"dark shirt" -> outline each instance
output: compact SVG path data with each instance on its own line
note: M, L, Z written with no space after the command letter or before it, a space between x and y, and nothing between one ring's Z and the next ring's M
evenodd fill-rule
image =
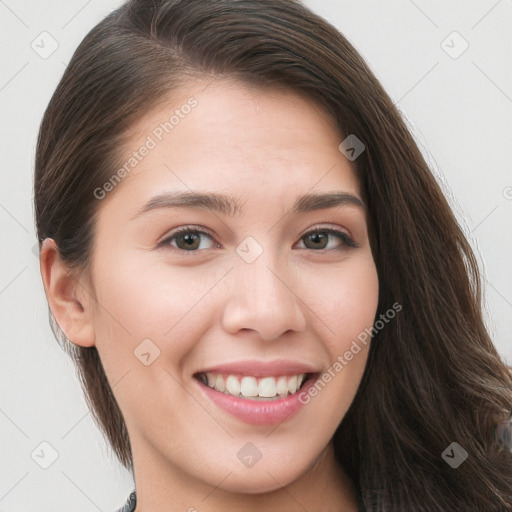
M132 512L135 510L136 502L136 491L134 490L130 495L127 501L123 507L116 512ZM362 512L366 510L362 502L359 497L358 501L359 509Z
M135 510L136 502L136 494L135 489L130 495L127 501L123 507L116 512L132 512Z

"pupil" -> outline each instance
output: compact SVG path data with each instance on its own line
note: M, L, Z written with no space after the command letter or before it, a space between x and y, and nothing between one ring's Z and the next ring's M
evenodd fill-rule
M318 244L322 246L324 245L323 242L325 242L327 238L325 233L316 233L309 235L310 240L312 241L314 245Z
M183 240L185 244L187 249L194 248L198 248L193 246L195 245L198 239L199 239L198 234L184 234L186 235L182 235L181 239Z

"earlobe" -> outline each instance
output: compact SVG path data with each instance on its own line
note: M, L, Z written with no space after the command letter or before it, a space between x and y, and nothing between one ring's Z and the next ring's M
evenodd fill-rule
M61 259L57 245L53 239L48 238L43 241L40 253L40 270L48 303L57 323L66 336L73 344L85 347L95 346L94 330L92 321L93 317L93 299L87 295L85 290L80 291L83 286L78 278L73 275L69 268Z

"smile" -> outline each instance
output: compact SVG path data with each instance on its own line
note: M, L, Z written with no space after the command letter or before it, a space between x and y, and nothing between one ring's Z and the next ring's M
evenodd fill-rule
M200 372L196 377L205 385L217 391L225 393L238 398L269 401L274 400L291 395L297 392L305 382L309 374L302 373L297 375L267 376L259 378L252 376L239 376L231 374L225 374L213 372Z
M197 383L204 398L230 416L249 424L256 425L275 425L291 420L306 405L300 398L303 393L308 393L309 388L313 386L321 374L317 372L299 373L280 375L277 368L267 368L266 372L249 364L247 371L251 368L258 376L240 373L232 369L228 372L226 368L199 372L195 374L193 380ZM269 374L277 369L274 375ZM306 368L296 368L304 371Z

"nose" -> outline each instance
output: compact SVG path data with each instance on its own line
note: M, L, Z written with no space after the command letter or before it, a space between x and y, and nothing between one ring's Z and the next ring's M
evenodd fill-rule
M277 265L276 258L265 257L266 251L256 261L249 263L239 259L231 274L231 282L222 318L223 328L231 334L235 334L242 330L251 330L256 332L259 338L270 341L278 338L288 331L299 332L305 330L306 322L304 314L304 304L294 289L295 283L285 263Z

